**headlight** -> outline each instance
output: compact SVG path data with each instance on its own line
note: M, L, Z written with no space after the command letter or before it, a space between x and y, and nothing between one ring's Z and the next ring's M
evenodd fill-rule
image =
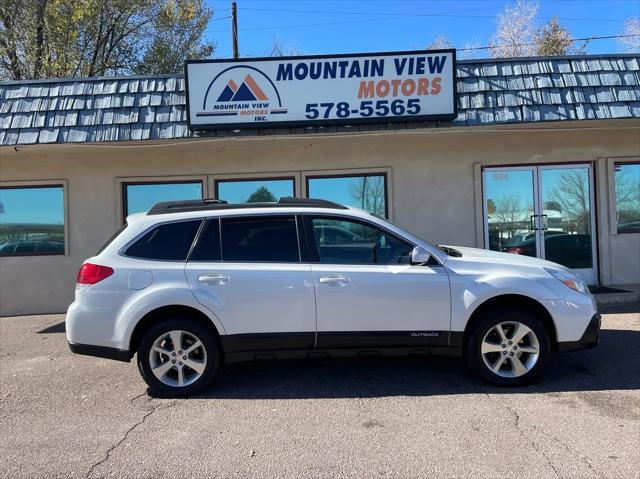
M576 276L570 273L564 271L548 268L544 268L549 274L560 281L568 287L574 290L584 294L589 294L588 288L585 282Z

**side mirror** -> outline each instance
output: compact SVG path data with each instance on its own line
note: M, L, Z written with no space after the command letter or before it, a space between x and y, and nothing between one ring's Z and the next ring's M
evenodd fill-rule
M416 246L411 253L411 265L422 265L428 263L431 257L431 255L424 247L420 246Z

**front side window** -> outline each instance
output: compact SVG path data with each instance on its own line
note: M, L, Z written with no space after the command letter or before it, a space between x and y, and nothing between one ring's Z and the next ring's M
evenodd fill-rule
M64 188L61 184L50 186L6 187L0 188L0 256L49 255L63 255L65 251L65 235Z
M316 176L307 178L307 185L308 197L327 200L348 206L359 208L381 217L387 217L387 195L386 174L372 174L371 175L349 176Z
M356 221L330 218L315 217L310 220L312 233L314 238L319 262L330 264L375 264L388 265L409 264L413 246L373 226Z
M640 233L640 163L615 163L615 170L616 215L617 233Z
M170 223L159 225L149 231L126 249L125 255L131 257L142 259L155 260L184 261L187 257L197 231L201 222L200 220L193 220Z
M216 184L217 198L234 204L241 203L276 202L282 197L291 197L295 196L294 185L294 178L280 178L278 179L240 180L218 180Z
M127 183L123 184L123 194L124 210L125 216L135 213L146 212L158 202L169 201L194 200L203 198L203 189L201 181L190 181L188 182L136 183Z
M255 216L257 217L225 218L221 219L222 255L223 261L230 262L300 262L300 257L295 216L269 216L265 217Z

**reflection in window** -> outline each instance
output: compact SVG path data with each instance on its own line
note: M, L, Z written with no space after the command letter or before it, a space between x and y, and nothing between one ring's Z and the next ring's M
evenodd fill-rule
M362 209L379 216L386 217L387 213L386 196L386 175L364 175L360 176L324 177L308 177L308 197L333 201L337 203Z
M311 223L320 263L337 264L372 264L395 265L409 263L412 246L371 226L352 221L327 218L312 218Z
M615 165L616 216L617 226L617 233L640 233L640 163L621 163Z
M65 254L64 215L64 190L62 185L51 186L12 187L0 188L0 256L15 256L39 254Z
M287 178L285 179L236 180L221 180L217 181L217 197L230 203L276 202L282 197L294 197L294 178Z
M203 198L202 187L202 182L198 181L190 182L179 182L124 184L123 190L125 209L125 215L141 212L146 212L158 202L169 201L192 200Z

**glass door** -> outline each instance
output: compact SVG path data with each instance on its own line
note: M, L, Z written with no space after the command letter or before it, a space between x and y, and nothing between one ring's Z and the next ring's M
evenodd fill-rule
M563 265L576 271L586 281L591 284L597 283L595 264L595 232L593 205L592 169L590 165L539 166L540 198L539 212L541 221L540 230L542 253L540 257Z
M485 232L485 246L492 250L543 258L571 268L590 284L598 282L595 264L595 218L593 208L593 174L591 165L554 165L505 168L489 168L484 170L483 177Z
M491 250L525 255L535 257L540 256L537 231L539 219L536 214L535 207L537 200L537 170L533 167L515 167L512 168L488 169L484 171L484 206L485 228L485 247Z

